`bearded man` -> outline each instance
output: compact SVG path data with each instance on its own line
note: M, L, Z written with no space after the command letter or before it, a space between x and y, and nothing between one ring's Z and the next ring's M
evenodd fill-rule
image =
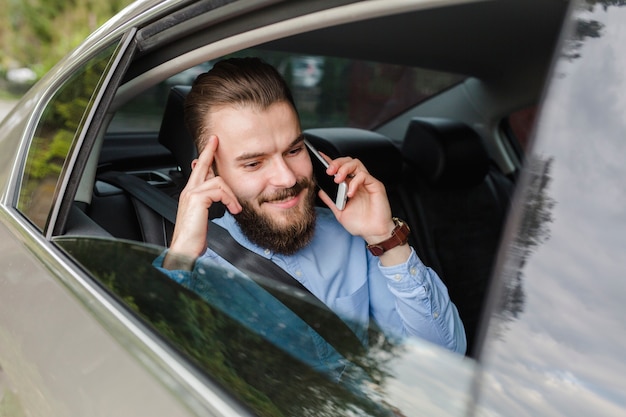
M400 220L393 218L384 185L370 174L360 160L347 157L330 160L327 172L338 183L346 181L348 185L348 202L341 211L323 190L318 195L328 208L315 207L315 184L311 159L307 151L296 108L288 86L275 68L257 58L240 58L221 61L195 81L185 103L185 119L200 154L192 164L192 173L180 197L173 238L162 264L163 268L177 273L178 277L188 277L200 263L210 260L223 264L228 263L206 246L207 233L211 234L211 224L206 213L213 203L220 202L227 208L224 216L213 221L226 229L239 244L275 263L303 285L341 318L366 325L372 320L385 334L398 338L415 336L460 353L465 353L466 339L462 323L444 285L435 272L423 264L413 248L407 242L408 226ZM199 259L193 265L181 263L179 259ZM366 332L360 332L359 336L365 343Z

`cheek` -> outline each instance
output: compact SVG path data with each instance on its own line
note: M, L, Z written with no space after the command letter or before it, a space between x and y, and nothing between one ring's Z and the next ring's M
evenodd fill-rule
M248 176L233 178L224 178L224 180L239 200L254 201L265 191L264 182L258 176L248 175Z
M216 159L214 166L214 170L217 175L221 177L226 184L239 200L249 200L253 198L258 194L258 189L262 186L258 185L259 179L249 175L242 175L228 166L221 165Z
M292 168L298 177L305 177L309 179L313 178L313 168L312 163L310 159L305 152L293 165L292 163Z

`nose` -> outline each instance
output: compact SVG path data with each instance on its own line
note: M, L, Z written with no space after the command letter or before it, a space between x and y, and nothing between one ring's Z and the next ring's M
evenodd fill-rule
M283 157L278 157L280 158L276 158L273 168L271 179L271 183L274 187L279 188L289 188L295 185L297 180L296 174L292 168L289 164Z

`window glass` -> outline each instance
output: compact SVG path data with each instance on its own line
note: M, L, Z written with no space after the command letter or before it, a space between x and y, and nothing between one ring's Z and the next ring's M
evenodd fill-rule
M262 50L241 51L230 56L259 56L277 68L283 75L291 87L301 119L303 129L321 127L344 126L367 129L374 129L422 101L460 81L463 78L457 75L411 67L375 62L333 57L298 55Z
M374 129L427 98L461 81L463 77L454 74L389 64L332 57L300 55L265 50L249 49L224 57L245 56L258 56L275 66L283 75L290 86L300 114L303 129L337 126L344 126L368 129ZM169 88L174 85L190 85L198 75L209 70L214 63L208 62L177 74L128 103L117 113L111 125L110 132L126 132L134 130L158 131Z
M39 229L44 229L53 203L54 195L63 168L72 146L84 123L84 119L94 102L94 99L117 45L112 45L99 54L82 67L64 84L58 90L46 106L36 129L28 152L19 195L18 209L28 217Z
M159 250L128 243L103 240L63 238L55 241L78 260L108 289L120 297L132 311L149 322L177 348L183 352L203 370L240 401L247 403L258 415L308 415L325 416L344 415L348 409L361 409L360 415L387 415L386 407L354 392L367 378L356 369L346 370L341 383L335 382L339 376L328 375L327 369L316 370L306 362L307 354L296 355L298 348L311 351L315 354L323 342L317 345L309 343L310 335L307 325L268 292L251 280L220 267L207 264L193 289L203 295L201 297L179 285L152 267L152 262L159 254ZM376 361L367 364L371 372L376 371ZM341 358L337 366L345 367ZM363 358L352 357L353 362ZM328 344L325 349L333 349Z
M316 331L307 324L313 315L318 326L332 326L333 320L322 310L260 278L252 278L207 262L195 269L193 284L180 285L152 265L163 249L126 241L86 238L57 237L54 241L85 268L129 310L142 319L212 381L216 382L231 396L251 409L253 414L261 416L325 416L352 415L386 416L434 414L461 415L462 406L456 407L440 395L440 384L445 383L447 391L464 399L472 370L471 362L427 344L418 342L398 344L384 337L374 329L369 329L369 342L367 347L342 344L340 337L330 338L328 332ZM433 386L431 376L438 382Z
M528 147L531 133L534 125L537 110L536 106L531 106L516 111L510 114L506 120L505 125L508 129L504 128L508 131L508 135L516 147L518 149L523 153L525 153Z

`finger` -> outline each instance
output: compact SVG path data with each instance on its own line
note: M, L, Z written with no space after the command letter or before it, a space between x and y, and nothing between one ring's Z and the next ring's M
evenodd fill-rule
M335 182L338 183L347 179L352 179L359 173L367 173L367 171L363 165L360 161L356 159L349 158L340 160L341 164L338 168L335 174Z
M348 181L348 190L347 194L349 198L353 198L359 189L361 187L365 184L368 174L363 172L359 172L355 174L350 174L354 176Z
M331 176L334 176L341 165L341 158L337 159L334 160L324 153L320 151L321 152L319 152L324 159L328 164L328 166L326 169L326 173Z
M216 201L222 202L231 213L235 214L240 212L242 208L236 196L230 187L225 183L221 177L217 176L207 180L192 188L188 188L181 193L181 199L186 204L208 208Z
M224 192L220 200L222 203L231 214L237 214L242 211L242 207L239 202L237 198L232 191L228 192Z
M213 178L212 180L205 182L213 187L212 195L214 196L213 201L220 201L232 214L236 214L240 212L242 208L236 196L230 187L224 182L222 178L218 176Z
M204 206L209 207L214 203L220 201L226 208L230 213L235 214L241 212L242 208L238 200L233 193L219 188L213 188L206 191L201 197Z
M212 168L214 157L218 144L218 140L215 135L211 135L208 140L206 145L196 160L194 160L193 169L187 184L197 185L215 176Z

